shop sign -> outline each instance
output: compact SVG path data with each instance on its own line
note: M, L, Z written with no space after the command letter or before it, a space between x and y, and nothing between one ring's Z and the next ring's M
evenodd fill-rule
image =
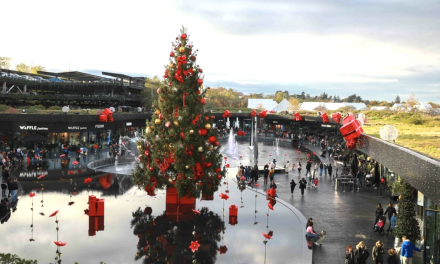
M33 178L37 177L41 175L48 175L48 171L44 170L40 170L36 171L23 171L19 173L19 177L22 178L22 177Z
M334 127L330 124L321 124L321 127Z
M132 126L132 122L128 122L127 121L126 126Z
M68 130L87 130L87 127L81 126L68 126Z
M417 205L422 206L424 206L424 194L419 191L418 192L417 201Z
M47 127L31 126L19 126L20 130L26 130L39 131L46 130L46 131L50 129Z
M275 121L274 119L273 124L278 124L278 121Z
M95 128L104 128L104 124L95 124Z

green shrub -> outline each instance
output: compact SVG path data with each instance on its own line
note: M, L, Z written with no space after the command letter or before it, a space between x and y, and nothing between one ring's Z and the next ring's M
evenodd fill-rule
M62 110L62 107L61 106L52 106L47 109L48 110L54 111L58 111Z
M40 110L46 110L46 107L40 104L38 105L37 106L36 104L35 109Z
M0 104L0 112L4 112L8 110L8 109L11 107L3 104Z
M34 107L28 107L30 108L26 110L26 113L28 113L32 114L37 113L37 109Z

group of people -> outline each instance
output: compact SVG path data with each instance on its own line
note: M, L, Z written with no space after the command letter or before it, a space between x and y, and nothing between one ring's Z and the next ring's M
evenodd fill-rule
M413 250L420 252L423 250L414 245L406 236L403 236L401 245L397 249L391 248L387 250L388 256L385 263L392 264L412 264L413 254ZM370 254L364 242L360 241L356 246L355 250L353 252L353 247L350 245L347 246L345 256L345 264L366 264ZM375 244L372 250L371 255L374 264L384 264L385 256L385 246L379 239Z

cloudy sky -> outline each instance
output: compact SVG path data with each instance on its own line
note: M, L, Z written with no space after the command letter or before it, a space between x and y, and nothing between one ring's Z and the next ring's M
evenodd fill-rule
M247 93L255 92L272 93L278 90L288 90L291 94L305 92L315 96L323 92L344 97L355 93L365 99L392 101L398 94L404 101L412 91L421 102L440 102L440 0L337 0L333 1L317 0L260 0L186 1L180 0L144 1L88 1L23 0L3 2L2 29L0 35L0 56L13 57L13 63L42 64L49 70L57 71L72 70L94 72L98 70L127 73L139 76L162 76L171 48L171 42L179 33L182 25L188 28L190 39L199 51L197 59L205 74L205 84L212 86L223 86Z

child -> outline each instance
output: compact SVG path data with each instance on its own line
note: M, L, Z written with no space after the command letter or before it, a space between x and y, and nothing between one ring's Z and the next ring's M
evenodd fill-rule
M394 211L393 215L390 220L390 232L393 232L397 218L396 214Z
M374 231L376 232L380 230L382 227L383 229L384 223L384 222L383 218L380 218L378 222L377 222L375 226L375 230Z
M1 186L2 192L2 196L5 197L6 197L5 190L6 192L7 186L7 185L5 181L3 179Z
M315 188L319 187L318 186L318 181L317 177L315 177L314 182Z

